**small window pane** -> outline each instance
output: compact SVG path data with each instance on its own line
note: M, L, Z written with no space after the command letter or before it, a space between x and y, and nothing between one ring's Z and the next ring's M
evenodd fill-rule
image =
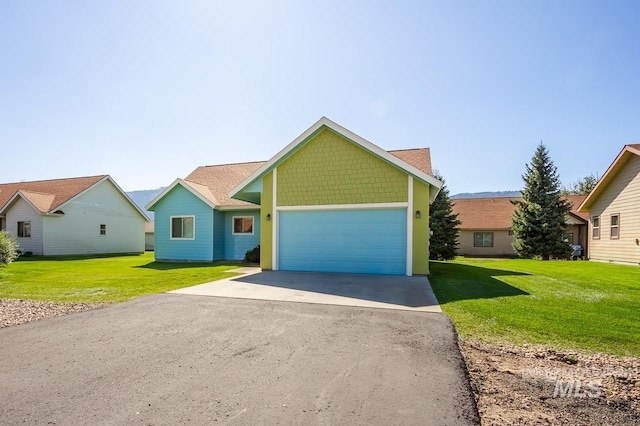
M618 226L619 220L619 216L616 215L611 217L611 226Z
M182 218L172 218L171 221L171 228L172 226L171 234L172 238L182 238Z
M493 242L494 234L491 232L484 233L480 232L476 232L478 233L474 233L474 246L477 247L493 247Z
M31 225L30 221L19 221L21 222L17 222L17 231L18 237L23 238L30 238L31 236Z
M101 224L100 227L100 235L106 235L106 224Z
M253 217L234 217L233 220L233 234L253 234Z
M194 218L192 217L187 217L183 218L183 238L194 238Z

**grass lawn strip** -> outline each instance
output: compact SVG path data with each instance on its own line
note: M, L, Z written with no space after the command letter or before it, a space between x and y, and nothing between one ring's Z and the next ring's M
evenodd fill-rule
M541 261L513 259L483 259L459 258L453 262L433 262L430 280L443 310L452 318L460 335L493 343L540 344L563 349L572 349L640 357L640 268L632 266L576 261Z
M153 253L146 253L142 255L120 256L47 258L23 258L0 270L0 298L12 298L59 302L107 303L126 301L135 297L169 291L238 275L227 271L238 267L238 264L222 263L170 263L154 262Z

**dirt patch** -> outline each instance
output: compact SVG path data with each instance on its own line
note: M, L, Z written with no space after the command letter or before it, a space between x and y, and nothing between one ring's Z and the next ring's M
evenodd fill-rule
M0 328L11 326L47 318L55 317L104 306L106 304L98 304L76 303L73 302L65 303L45 301L0 298Z
M618 425L638 425L640 421L640 358L627 357L621 358L603 354L589 354L577 352L561 352L542 347L522 347L503 345L494 345L469 339L461 339L459 345L468 367L474 394L483 425L558 425L562 424L583 425L603 424Z

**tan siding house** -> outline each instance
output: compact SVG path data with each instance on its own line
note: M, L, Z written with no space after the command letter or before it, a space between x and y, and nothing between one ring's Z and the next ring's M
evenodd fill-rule
M640 264L640 144L625 146L621 152L580 207L580 212L588 212L589 218L589 241L590 247L589 258L593 260Z
M454 213L458 213L458 219L461 220L459 242L459 251L460 255L479 256L512 256L516 255L515 251L512 246L514 238L511 228L511 219L516 207L511 200L522 200L519 198L495 197L497 198L479 198L457 199L452 200ZM570 226L566 231L567 236L571 239L572 244L582 246L584 255L587 249L587 225L588 215L577 211L577 208L587 196L581 195L571 195L566 198L573 204L567 222Z

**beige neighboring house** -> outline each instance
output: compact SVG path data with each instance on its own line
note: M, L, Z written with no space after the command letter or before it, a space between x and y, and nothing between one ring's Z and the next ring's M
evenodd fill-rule
M579 207L580 212L588 212L589 222L589 256L590 260L640 264L640 144L634 144L625 146L591 192Z
M146 223L145 224L145 250L148 251L154 251L154 224L155 222L153 220Z
M460 225L459 248L460 255L479 256L512 256L516 254L512 246L514 238L511 228L511 219L516 208L511 200L522 200L522 198L500 197L493 198L476 198L456 199L452 200L454 213L458 213L458 219L463 223ZM567 219L569 227L566 232L566 237L575 245L581 245L584 256L587 249L587 232L588 214L577 212L577 208L587 196L581 195L570 195L566 198L573 204Z

